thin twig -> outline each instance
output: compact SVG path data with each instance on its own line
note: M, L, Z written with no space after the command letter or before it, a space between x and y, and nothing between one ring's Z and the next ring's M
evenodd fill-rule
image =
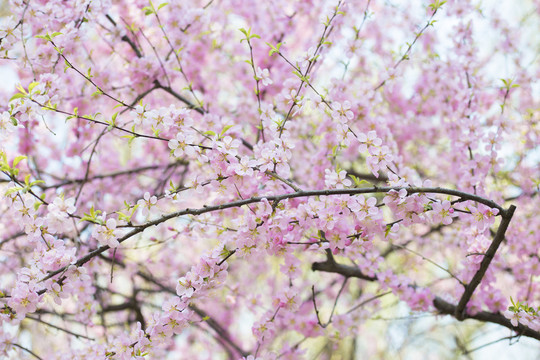
M42 358L30 350L25 347L22 346L16 343L12 343L10 344L21 349L25 351L35 357L36 359L43 360Z

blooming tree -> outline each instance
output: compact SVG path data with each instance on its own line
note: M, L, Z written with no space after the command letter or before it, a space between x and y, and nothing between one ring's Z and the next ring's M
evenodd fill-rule
M312 354L357 353L374 356L385 350L376 320L401 309L413 317L424 314L439 325L450 319L472 333L489 324L507 330L508 338L540 339L540 244L538 143L539 137L538 37L530 36L539 20L540 1L485 4L479 1L285 0L263 1L217 0L154 2L143 0L12 0L0 27L1 65L16 72L20 82L16 90L4 89L0 95L0 357L46 359L154 359L173 358L300 359ZM451 335L443 346L465 352L473 349Z

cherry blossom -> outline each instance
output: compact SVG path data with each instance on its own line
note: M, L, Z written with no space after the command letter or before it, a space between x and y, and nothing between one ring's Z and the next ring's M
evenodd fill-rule
M351 110L351 103L348 101L346 101L342 104L341 104L337 102L332 103L332 117L343 123L347 123L349 121L353 119L354 115L352 111Z
M328 187L344 188L345 187L351 186L352 182L348 179L346 179L347 173L346 175L346 171L342 170L338 172L329 170L330 169L326 169L325 172L325 185Z
M269 70L266 68L261 70L260 66L259 68L258 66L256 70L256 75L257 79L261 80L262 84L265 86L267 86L274 83L270 77Z
M183 154L190 156L195 156L195 151L192 145L190 145L194 140L194 136L190 133L178 132L175 138L171 139L168 144L168 147L172 150L175 157L179 157Z
M454 213L454 209L451 207L451 203L447 200L440 202L436 202L432 204L433 212L433 220L436 222L441 222L445 225L448 225L452 223L452 217Z
M110 246L112 248L119 246L118 237L120 236L120 232L117 228L117 224L116 219L110 218L106 220L105 224L95 228L93 233L93 237L102 244Z
M145 192L143 198L138 200L137 205L139 205L142 210L141 211L142 215L146 217L147 216L149 215L150 211L151 208L157 204L157 197L154 195L151 196L149 192Z
M397 358L452 357L505 345L496 336L511 338L512 350L540 340L540 223L538 219L538 68L533 49L538 49L536 2L411 1L391 3L383 0L277 1L31 1L9 0L0 18L0 68L4 87L0 91L0 358L116 359L217 358L238 359L379 358L383 352ZM404 316L411 331L430 322L430 332L402 331ZM397 347L388 339L388 333L402 340ZM459 346L441 339L461 338Z
M382 141L381 139L377 137L376 131L369 131L367 134L361 133L358 134L357 138L360 144L359 151L364 152L368 150L374 149L374 147L377 147L382 145Z

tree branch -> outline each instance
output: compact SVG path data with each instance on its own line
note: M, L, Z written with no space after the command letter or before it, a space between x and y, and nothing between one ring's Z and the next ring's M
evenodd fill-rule
M505 236L506 231L516 208L513 204L505 213L499 226L496 234L489 248L485 254L480 266L470 282L466 287L455 310L454 316L460 321L465 319L465 309L468 302L472 296L475 290L480 283L484 275L487 270Z
M265 199L271 202L279 202L287 199L316 196L347 195L351 195L373 193L386 193L392 191L406 190L408 194L421 193L435 193L451 195L460 197L464 200L469 200L478 202L493 208L497 208L504 217L507 212L500 206L494 202L476 195L450 189L423 187L418 188L412 187L375 187L371 188L359 188L319 190L301 191L287 194L264 196L259 196L238 200L228 203L210 206L206 206L196 209L187 208L164 216L160 218L139 226L133 226L135 228L117 240L121 243L134 236L142 232L147 228L158 225L168 220L186 215L200 215L205 213L227 209L260 202ZM111 248L107 245L98 248L90 252L75 262L74 265L81 266L96 256ZM44 281L52 277L65 271L68 267L66 266L51 272L40 281ZM42 290L37 293L41 294L46 291Z
M539 340L540 340L540 332L531 329L519 322L517 327L513 326L510 320L506 318L500 313L495 313L482 311L474 314L469 314L467 313L463 314L464 319L473 319L490 323L498 324L515 331L519 334ZM453 305L438 297L436 297L433 302L434 307L441 313L455 317L457 306Z

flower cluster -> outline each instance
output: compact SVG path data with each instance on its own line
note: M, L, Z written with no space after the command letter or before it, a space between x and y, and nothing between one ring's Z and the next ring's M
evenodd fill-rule
M458 325L477 337L475 322L495 323L525 337L540 338L538 308L515 302L504 312L509 292L533 305L540 301L540 223L538 217L537 115L538 101L534 80L540 71L531 51L539 46L533 35L539 15L516 2L505 0L496 8L463 1L410 2L400 7L385 1L176 1L10 1L9 16L0 15L0 54L5 85L0 92L0 358L133 359L163 358L300 359L316 356L310 348L314 339L325 344L322 356L334 353L349 357L376 358L388 345L384 334L396 321L371 322L413 312L443 313L457 318L476 318ZM435 327L417 342L455 336L457 327ZM404 358L422 357L422 346L411 348L405 340L394 355ZM500 80L500 58L512 63L510 78ZM9 88L8 79L17 78L17 86ZM487 32L497 36L486 42ZM510 3L515 11L504 13Z

